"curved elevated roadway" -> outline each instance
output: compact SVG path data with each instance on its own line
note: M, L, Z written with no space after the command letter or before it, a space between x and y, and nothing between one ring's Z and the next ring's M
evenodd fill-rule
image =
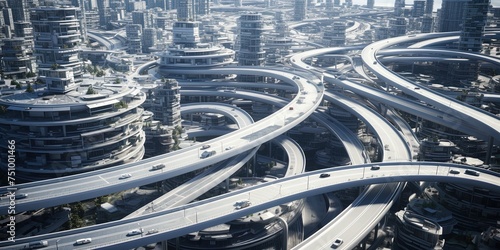
M357 165L338 167L300 174L251 187L164 211L131 219L111 222L88 227L17 240L15 243L9 242L0 242L0 249L21 249L30 242L40 240L47 240L53 249L57 240L59 249L87 249L91 248L108 249L128 249L167 239L178 237L183 235L239 218L243 216L263 210L269 207L289 202L309 196L348 188L380 183L414 181L431 181L450 182L489 189L496 192L500 191L498 183L500 179L500 174L481 169L474 169L480 176L463 174L465 170L471 168L464 165L426 162L390 162L375 164L381 167L376 171L369 170L373 164ZM158 233L147 235L139 235L128 237L123 233L139 227L146 231L152 228L159 229ZM235 209L234 204L242 200L250 200L253 205L239 210ZM92 244L80 246L73 245L77 239L92 237ZM331 178L320 178L319 173L331 173ZM451 169L457 170L461 174L450 174Z
M200 147L191 147L131 164L127 164L72 176L18 185L14 186L19 194L23 192L30 194L27 198L16 201L16 211L20 212L58 205L81 200L88 199L166 179L204 167L247 151L289 130L312 114L319 104L323 91L319 86L302 78L296 80L296 75L291 73L267 68L250 68L226 68L217 71L223 74L242 74L266 76L274 77L281 80L296 84L297 89L305 90L299 92L293 101L297 102L301 97L305 97L305 102L300 105L294 105L294 109L289 109L292 105L288 104L278 111L254 124L229 134L206 142L212 145L217 154L204 159L200 159L201 151ZM169 168L162 172L155 172L149 171L152 165L168 162ZM7 200L1 200L0 205L1 212L6 214L9 204ZM118 178L125 173L130 173L133 177L123 180ZM223 150L228 146L235 146L230 150Z
M377 57L380 50L400 44L423 39L429 39L448 36L455 34L443 33L430 33L428 34L421 34L409 36L397 37L384 40L373 43L366 47L361 53L361 57L366 67L380 79L384 80L386 83L397 87L404 92L428 103L456 117L460 117L464 120L472 121L478 128L498 141L500 141L500 119L484 111L461 102L454 99L425 88L415 90L419 85L402 77L391 71L381 64Z
M254 156L258 149L258 146L247 153L241 154L235 157L222 162L198 175L184 184L174 189L137 210L123 219L131 218L172 207L186 204L197 198L228 178L244 165L244 164ZM289 158L288 169L294 169L300 173L305 172L305 156L299 145L292 140L283 136L272 139L285 150ZM206 103L201 104L192 104L184 105L180 108L183 113L196 112L204 112L207 110L198 110L198 107L207 105L214 106L214 104ZM229 104L231 112L236 110L240 113L239 117L248 117L243 124L238 124L239 127L249 126L254 120L244 111Z

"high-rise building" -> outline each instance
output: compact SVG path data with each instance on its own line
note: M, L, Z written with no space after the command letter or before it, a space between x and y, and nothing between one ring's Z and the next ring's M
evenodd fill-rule
M390 19L389 22L389 27L391 27L389 31L389 36L392 37L404 36L406 34L406 30L407 22L406 18L401 16L398 16L398 17Z
M367 8L374 8L374 6L375 0L367 0Z
M394 5L394 14L395 16L399 16L403 15L405 7L405 0L395 0Z
M21 37L18 38L8 38L2 39L2 43L1 48L2 54L0 57L0 66L3 70L3 74L11 79L26 78L28 73L30 72L34 73L36 69L35 58L33 54L31 41Z
M415 0L413 6L412 13L412 17L422 17L424 15L425 11L425 0Z
M177 13L177 17L179 21L193 21L195 20L194 9L194 3L193 5L194 0L179 0L178 2Z
M484 31L486 25L487 17L490 1L488 0L470 0L466 5L464 13L464 20L461 28L461 32L458 45L459 50L478 53L481 51ZM477 80L479 69L479 64L475 60L468 63L459 63L458 68L455 72L457 75L457 79L472 81Z
M157 42L157 29L153 28L146 28L144 29L143 30L143 40L142 45L143 53L147 53L151 52L150 49L150 48L155 46Z
M210 1L208 0L195 0L194 5L194 11L196 15L206 15L210 14Z
M326 8L327 10L331 10L333 7L333 0L326 0Z
M431 15L433 11L434 1L435 0L426 0L425 7L425 14L430 15Z
M180 98L180 88L177 81L173 79L164 79L157 82L158 86L152 91L151 104L149 110L154 113L153 119L159 121L163 124L173 128L181 125Z
M331 25L333 26L328 26L324 33L323 38L323 44L330 47L338 47L346 45L345 44L346 38L345 29L346 31L346 26L344 22L335 22Z
M142 29L153 27L152 21L152 17L153 17L152 13L147 10L143 10L139 11L136 11L132 12L132 23L141 25Z
M4 8L2 9L3 19L3 25L7 27L8 27L9 31L13 31L14 29L14 21L13 17L12 10L11 8Z
M195 79L211 77L206 75L198 75L195 71L191 74L179 73L178 70L182 70L188 68L193 69L198 68L203 69L223 66L233 64L234 58L234 51L223 47L223 46L204 43L200 43L199 28L200 22L188 21L179 21L174 23L173 28L173 44L168 47L166 51L158 54L160 58L160 66L159 71L163 76L170 77L180 77L190 79Z
M463 22L464 18L464 10L466 5L469 0L443 0L439 16L438 32L444 32L457 31L461 30L461 26Z
M29 22L30 21L29 16L29 9L34 6L29 5L27 0L8 0L8 4L12 11L12 15L14 23L15 22L21 22L25 21Z
M127 52L131 54L137 54L142 53L142 26L139 24L128 24L126 27L127 44L128 44Z
M305 19L307 10L306 0L295 0L294 5L294 20L296 21L300 21Z
M78 13L78 8L72 7L40 7L32 10L31 19L35 39L34 42L34 50L38 60L39 77L44 80L49 90L53 92L65 93L76 88L81 79L83 72L83 65L80 56L79 46L82 40L79 20L77 15ZM60 74L63 77L53 77Z
M429 15L426 15L422 17L421 33L429 33L433 32L434 20L434 18L433 17Z
M264 25L262 15L259 13L247 13L240 16L239 21L239 44L240 44L238 60L238 64L244 66L261 66L264 64L265 54L263 47L263 37Z
M459 41L459 45L458 49L464 51L480 52L482 48L482 43L484 31L486 24L488 11L490 3L490 0L470 0L467 4L465 9L464 16L464 22L463 22Z
M109 4L109 0L103 0L101 1L97 1L97 5L99 17L99 24L100 26L105 28L108 26L109 22L111 19L110 9Z

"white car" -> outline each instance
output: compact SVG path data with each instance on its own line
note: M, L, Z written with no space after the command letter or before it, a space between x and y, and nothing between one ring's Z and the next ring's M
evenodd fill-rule
M337 238L333 243L331 246L333 248L338 248L343 242L343 240L339 238Z
M151 170L158 170L166 167L165 166L164 164L159 164L157 165L152 166Z
M130 231L127 233L127 236L132 236L137 235L142 233L142 231L138 229L134 229Z
M126 174L122 174L119 179L126 179L131 177L132 175L129 173L124 173Z
M229 146L225 148L226 151L229 150L233 149L233 146Z
M80 239L76 240L75 244L78 245L86 244L91 243L92 239L90 238L82 238L84 239Z

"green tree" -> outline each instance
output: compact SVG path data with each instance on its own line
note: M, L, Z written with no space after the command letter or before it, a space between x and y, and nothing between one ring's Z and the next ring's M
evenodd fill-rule
M97 91L93 89L92 85L91 84L88 88L86 94L88 95L95 94L99 93Z
M26 92L30 93L34 92L34 90L30 82L29 84L28 82Z

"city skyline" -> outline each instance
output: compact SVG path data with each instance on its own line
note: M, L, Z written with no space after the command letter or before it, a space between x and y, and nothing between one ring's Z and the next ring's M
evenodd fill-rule
M395 1L381 11L331 1L333 6L306 6L308 1L266 1L254 3L256 12L240 1L212 8L190 0L175 1L177 11L163 11L164 1L72 1L97 8L92 11L55 3L37 7L35 2L21 1L32 6L29 23L18 9L7 9L8 2L0 0L1 39L0 124L0 166L6 177L0 180L0 249L46 248L161 249L168 247L183 249L360 249L367 246L388 249L444 249L448 246L498 247L500 204L500 117L500 42L500 7L489 9L488 0L469 2L449 0L439 12L427 13L424 0L415 5Z

